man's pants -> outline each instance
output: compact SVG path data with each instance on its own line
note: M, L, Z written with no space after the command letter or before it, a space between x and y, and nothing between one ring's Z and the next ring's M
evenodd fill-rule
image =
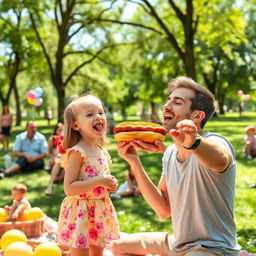
M22 172L30 172L37 169L42 169L44 166L44 161L42 159L34 161L35 162L29 163L25 157L21 157L17 159L16 164L18 164L19 165Z

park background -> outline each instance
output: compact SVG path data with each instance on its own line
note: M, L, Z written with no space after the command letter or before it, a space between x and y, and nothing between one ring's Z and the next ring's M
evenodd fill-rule
M35 119L38 124L38 129L48 137L52 134L54 124L62 118L63 110L71 95L92 91L96 95L104 102L107 115L110 109L114 111L115 124L124 120L139 120L143 117L151 122L153 116L161 121L161 105L166 99L165 89L169 80L179 75L185 75L191 77L208 88L215 96L219 103L219 113L205 128L226 135L234 145L237 155L237 193L235 209L238 232L238 240L242 247L252 252L256 252L256 242L255 219L256 207L255 190L249 190L249 184L256 182L255 160L246 160L242 154L244 130L246 126L255 122L255 98L256 30L255 1L214 0L210 1L194 0L79 0L30 0L0 0L0 100L2 104L8 104L15 118L12 139L12 144L16 134L24 129L26 120ZM55 184L54 196L45 198L44 192L49 177L45 170L29 174L25 174L0 181L0 194L2 206L6 203L10 203L10 189L15 182L25 182L29 189L28 196L34 206L39 206L50 216L57 219L60 202L64 196L61 184ZM127 198L114 201L123 232L154 231L158 230L171 231L169 221L158 219L142 198ZM108 146L113 162L112 171L121 184L124 179L127 167L123 161L117 156L113 136L109 135L110 142ZM157 183L161 170L161 155L141 152L144 163L153 180ZM29 92L39 87L44 90L39 105L29 99ZM49 126L44 118L44 110L50 107L54 112L54 119ZM244 103L244 112L239 114L236 109L240 101ZM172 143L167 137L166 143ZM1 156L7 152L0 152Z

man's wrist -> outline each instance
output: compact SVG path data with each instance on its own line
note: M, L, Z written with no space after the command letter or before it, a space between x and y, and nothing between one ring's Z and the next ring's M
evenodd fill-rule
M197 148L200 144L201 142L201 138L198 136L196 136L194 143L189 147L187 147L183 145L184 148L188 150L193 150Z

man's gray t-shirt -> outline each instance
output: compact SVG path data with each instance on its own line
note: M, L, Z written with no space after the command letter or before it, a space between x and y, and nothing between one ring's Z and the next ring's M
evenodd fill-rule
M191 247L199 244L226 255L238 255L239 247L236 240L236 227L234 221L234 202L235 192L236 164L234 150L232 146L224 137L219 134L213 133L204 133L203 137L218 143L229 150L233 156L230 164L226 171L222 173L216 173L202 166L192 153L182 164L177 159L177 149L174 144L168 147L163 157L163 171L162 175L166 177L166 181L172 216L172 224L175 241L173 245L174 249L178 251L182 251ZM214 154L211 159L214 161Z

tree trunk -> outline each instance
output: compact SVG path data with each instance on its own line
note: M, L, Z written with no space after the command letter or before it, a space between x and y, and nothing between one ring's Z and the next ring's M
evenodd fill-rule
M58 101L58 122L62 122L64 121L63 118L63 114L65 107L65 88L62 86L55 86L57 91Z
M160 123L160 121L157 111L156 104L153 102L151 102L151 122L156 123Z
M14 89L14 94L16 105L16 126L19 126L21 123L21 114L20 103L18 91L16 85L16 83L13 89Z

